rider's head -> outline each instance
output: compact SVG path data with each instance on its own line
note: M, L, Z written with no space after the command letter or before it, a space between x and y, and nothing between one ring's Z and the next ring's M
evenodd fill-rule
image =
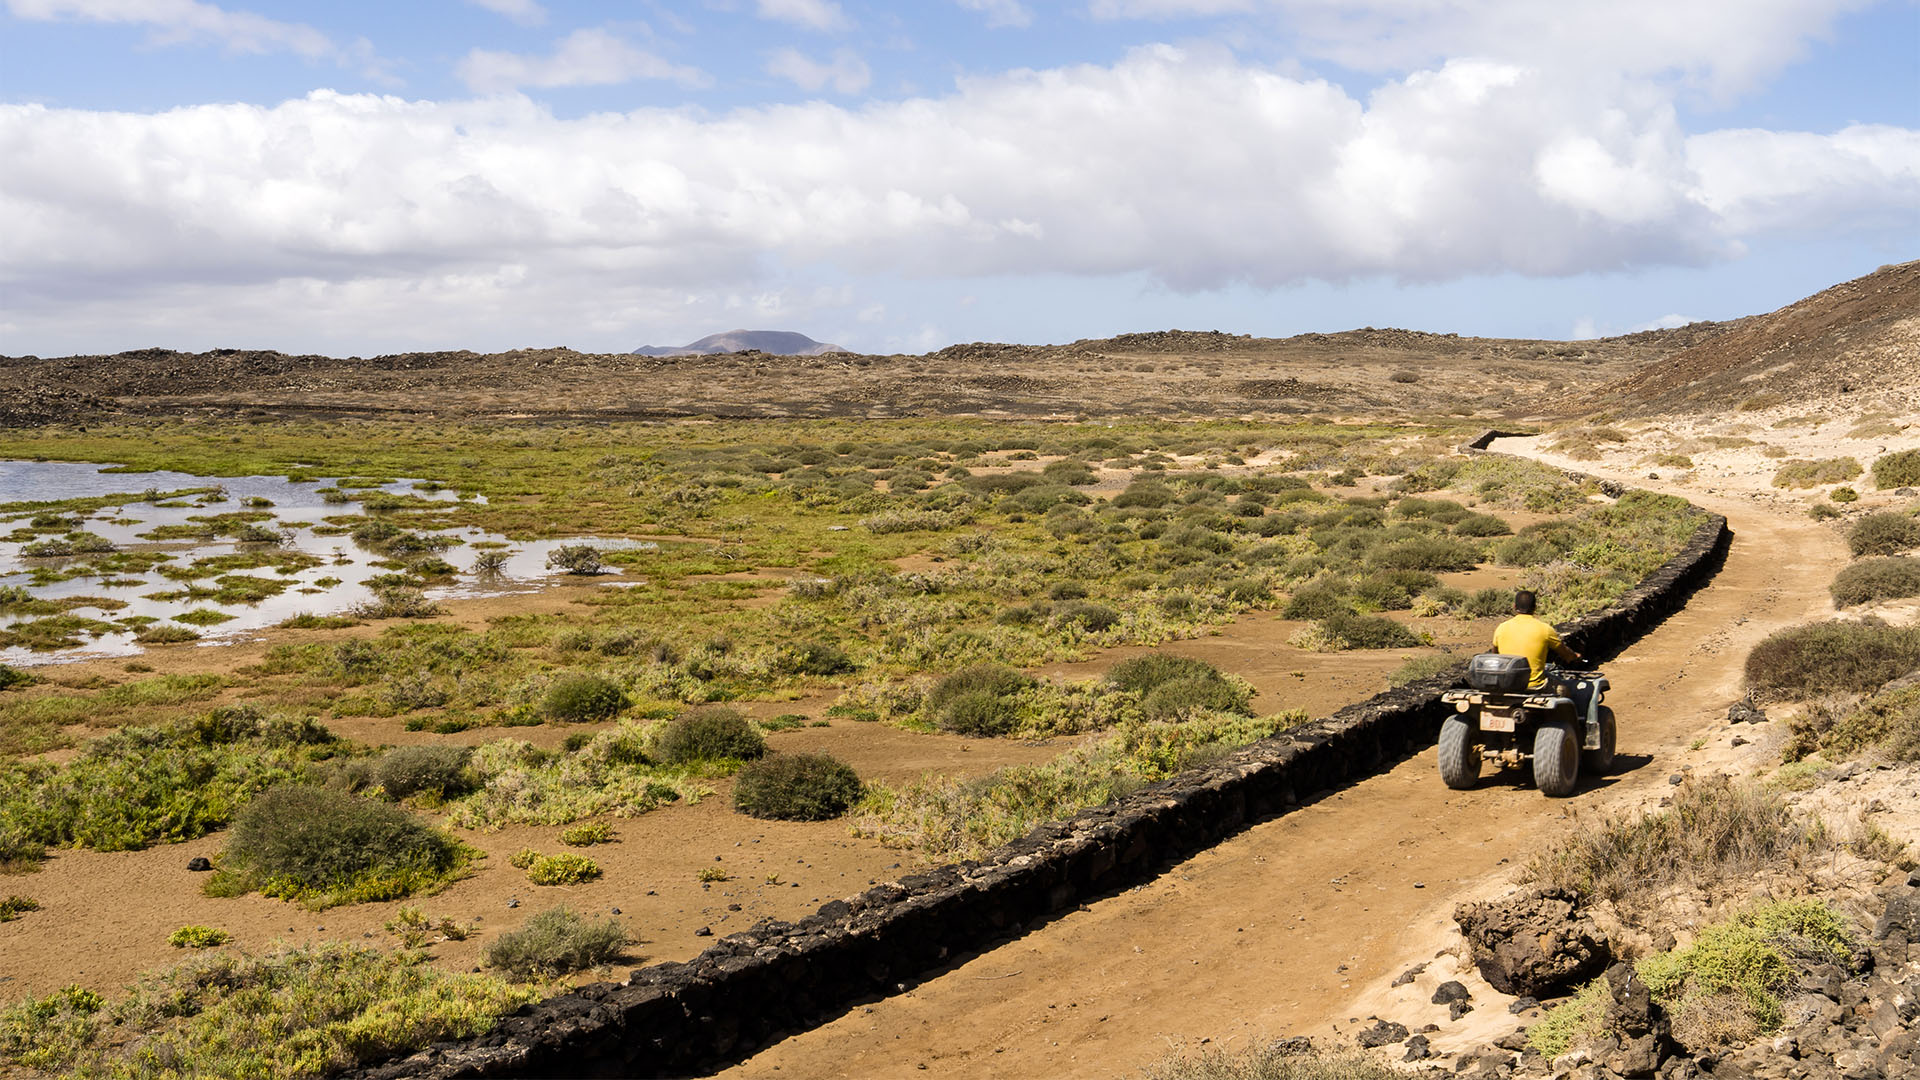
M1535 592L1528 590L1519 590L1514 594L1513 609L1516 614L1531 614L1535 613L1537 600Z

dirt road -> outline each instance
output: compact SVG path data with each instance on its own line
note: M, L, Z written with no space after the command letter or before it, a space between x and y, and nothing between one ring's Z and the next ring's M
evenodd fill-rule
M1622 720L1623 771L1567 800L1547 800L1506 773L1464 794L1440 785L1430 752L1193 857L1149 884L1082 908L894 997L855 1009L830 1024L788 1039L719 1075L730 1077L1055 1077L1126 1077L1179 1045L1242 1046L1279 1035L1322 1032L1359 1014L1358 996L1413 961L1430 958L1455 899L1504 874L1567 825L1570 809L1595 806L1624 791L1662 785L1695 735L1718 723L1738 690L1746 650L1772 630L1831 612L1826 586L1847 555L1835 535L1802 516L1735 494L1711 495L1621 475L1624 482L1674 491L1727 516L1736 534L1725 569L1687 607L1606 667L1618 689L1609 698ZM1504 440L1499 448L1548 459L1531 440Z

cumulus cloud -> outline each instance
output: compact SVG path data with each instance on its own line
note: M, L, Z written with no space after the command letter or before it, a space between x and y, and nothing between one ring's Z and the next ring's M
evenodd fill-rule
M850 21L838 3L833 0L757 0L757 12L763 18L791 23L815 30L838 30L850 25Z
M526 87L548 87L612 85L640 79L667 79L686 86L705 86L709 78L696 68L674 64L651 52L637 48L605 30L589 29L575 31L560 42L551 55L539 56L478 49L471 50L456 68L459 77L470 89L486 94Z
M769 58L766 69L769 74L784 79L809 92L817 91L829 85L839 94L857 94L871 83L871 69L859 56L849 49L838 49L828 62L818 62L791 48L778 50Z
M538 25L545 22L547 15L545 9L535 0L468 0L469 3L504 16L523 25Z
M249 12L229 10L197 0L5 0L8 11L18 18L45 21L68 20L141 25L153 28L156 43L171 44L211 40L234 52L253 53L289 52L315 59L338 58L343 52L325 33L304 24L280 21Z
M1363 71L1402 71L1463 56L1521 62L1549 69L1601 70L1641 74L1674 72L1723 97L1742 91L1799 57L1805 41L1824 34L1839 15L1872 5L1872 0L1636 0L1407 0L1089 0L1088 12L1101 19L1154 19L1235 16L1268 19L1303 51Z
M1108 66L1082 66L966 80L949 96L846 108L820 101L710 115L664 108L563 118L517 95L443 103L321 92L274 106L204 105L140 115L0 104L0 322L36 326L115 296L126 311L197 302L201 313L308 296L307 310L367 322L403 308L631 313L679 310L690 298L759 293L766 276L829 264L850 275L1140 274L1181 290L1373 277L1432 282L1479 274L1555 275L1711 261L1735 253L1744 238L1814 218L1833 230L1870 228L1920 207L1920 132L1868 125L1826 134L1732 131L1688 136L1660 95L1593 95L1529 66L1461 60L1386 83L1366 98L1218 54L1158 46ZM555 78L560 66L530 60L487 86Z
M1032 23L1032 12L1019 0L956 0L962 8L984 14L988 27L1026 27Z

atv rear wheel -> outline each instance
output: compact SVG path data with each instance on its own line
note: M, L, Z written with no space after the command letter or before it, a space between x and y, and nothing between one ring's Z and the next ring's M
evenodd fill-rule
M1472 722L1460 716L1452 716L1443 721L1439 740L1438 755L1439 771L1445 786L1455 790L1467 790L1475 786L1479 777L1481 764L1480 750L1475 740L1476 730Z
M1616 754L1617 727L1614 712L1608 707L1603 705L1598 708L1599 747L1595 749L1583 749L1581 753L1581 771L1597 776L1604 775L1613 767Z
M1543 794L1553 797L1562 797L1572 794L1577 785L1580 765L1580 739L1576 736L1572 722L1553 720L1540 723L1535 732L1532 754L1532 773L1536 786Z

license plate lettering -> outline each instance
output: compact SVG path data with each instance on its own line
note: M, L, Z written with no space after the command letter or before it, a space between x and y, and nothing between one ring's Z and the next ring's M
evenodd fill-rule
M1489 731L1506 732L1510 733L1516 730L1517 709L1506 708L1484 707L1481 714L1481 729Z

